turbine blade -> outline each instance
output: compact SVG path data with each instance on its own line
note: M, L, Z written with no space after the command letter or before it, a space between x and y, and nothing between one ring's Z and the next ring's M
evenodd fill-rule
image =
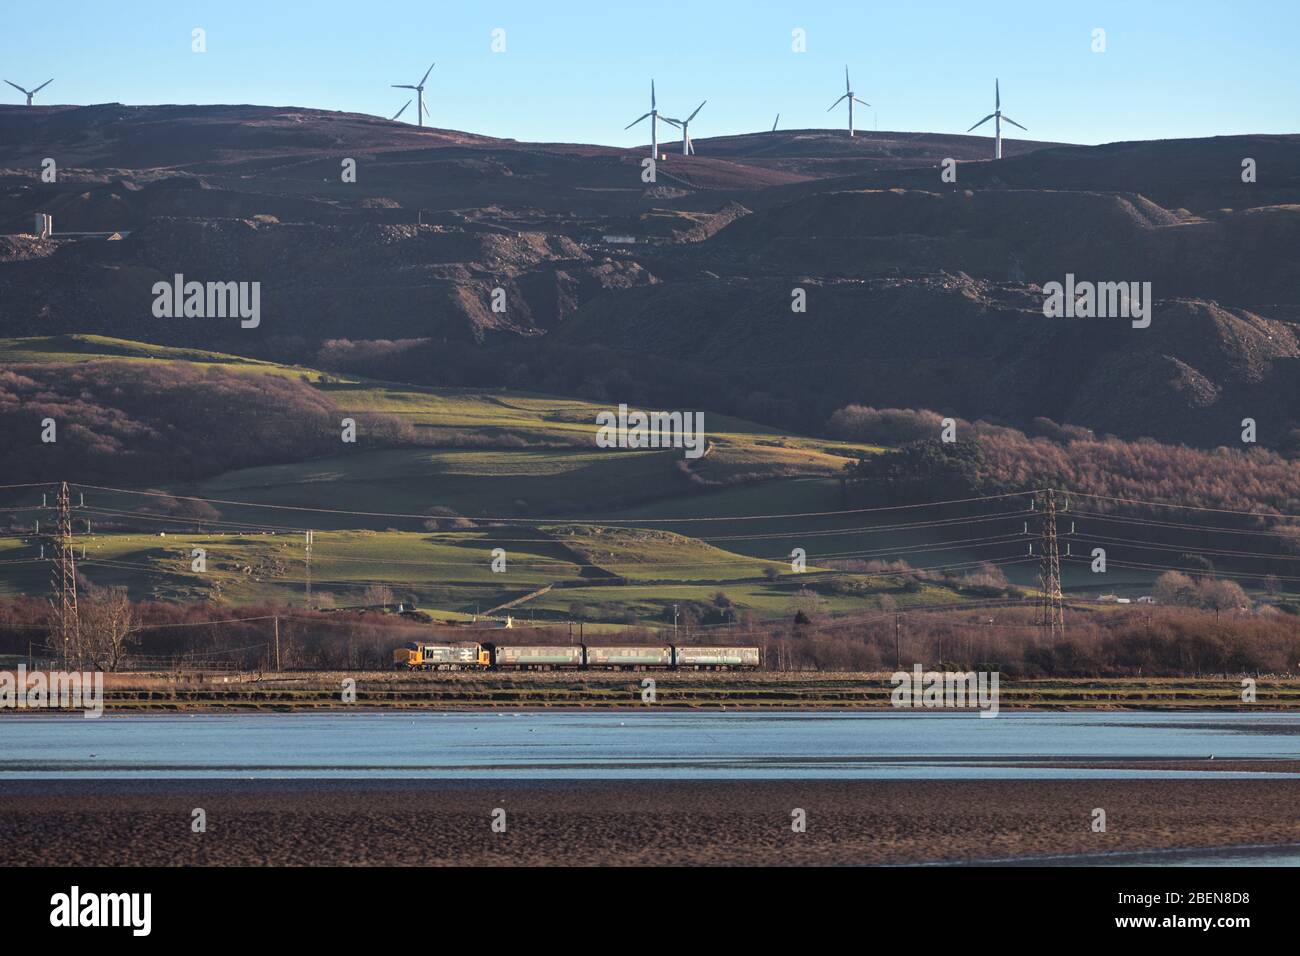
M779 120L780 114L778 113L774 121L771 131L776 131Z
M33 94L44 88L44 87L48 85L52 82L53 78L51 78L44 83L39 86L34 90L32 92Z
M26 95L28 91L19 86L11 81L5 80L4 82L23 93Z
M995 78L995 109L1000 109L1000 91L999 82L997 78Z
M872 105L856 97L852 98L858 103L862 105L868 106Z
M842 101L848 98L848 94L844 94L835 101L832 106L828 108L828 112L833 109Z
M400 88L411 89L413 90L418 88L412 85L402 84L396 84L391 86L394 88Z
M679 120L663 116L659 116L660 121L664 122L670 125L680 128L683 126L683 122Z
M391 119L395 121L403 114L406 108L408 108L411 102L409 99L404 105Z
M656 105L655 90L654 81L652 78L652 111L656 109Z
M972 131L986 122L991 119L993 119L996 114L990 114L967 130L968 132Z
M649 113L644 114L636 120L626 126L624 130L629 129L633 126L644 120L652 114Z
M1003 120L1023 130L1028 131L1027 128L1013 120L1004 114L1002 117Z
M845 70L846 88L846 92L851 92L851 89L849 77L849 70L846 64Z
M688 115L687 122L694 119L694 118L707 102L707 100L701 103L696 109L689 117Z
M436 64L436 62L431 64L431 65L424 76L421 80L418 86L422 86Z
M431 115L430 111L426 104L422 102L421 104L423 108L423 112L426 117Z
M690 155L695 155L695 149L693 144L693 140L687 135L686 138L688 153Z

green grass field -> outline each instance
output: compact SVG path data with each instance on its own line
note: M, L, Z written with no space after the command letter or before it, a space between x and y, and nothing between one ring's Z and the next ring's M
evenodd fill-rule
M370 586L390 587L395 600L412 601L424 609L465 614L487 610L548 586L553 590L519 606L515 613L545 618L568 617L575 605L588 609L577 616L595 620L602 608L616 623L661 622L673 602L712 604L719 591L729 596L733 614L749 612L761 617L785 616L806 605L828 613L850 613L879 606L878 595L898 591L896 582L880 576L838 575L838 580L857 582L860 594L816 596L799 592L826 575L813 565L806 576L791 574L787 565L759 561L666 532L619 528L543 526L434 533L351 531L314 531L310 567L314 604L345 606L363 604ZM301 533L99 534L78 537L79 570L98 585L127 587L134 597L173 600L211 600L239 604L267 601L304 603L308 578L307 552ZM48 563L7 564L33 552L33 539L0 538L0 594L40 593L48 582ZM946 589L928 588L901 598L900 605L957 599ZM494 549L504 551L505 570L493 571ZM783 574L772 581L761 576L768 566ZM197 571L195 549L202 550L203 568Z
M85 492L94 534L76 536L83 574L97 584L126 586L135 597L226 602L305 601L308 573L303 533L314 531L310 573L314 603L361 604L367 588L377 585L444 616L473 614L551 587L519 605L515 613L560 619L573 613L617 627L671 620L672 604L709 605L716 616L786 617L805 605L833 615L875 610L886 594L895 605L961 603L959 592L936 584L900 594L898 578L862 570L836 572L837 587L818 587L831 572L828 562L903 559L918 567L967 566L993 555L986 545L962 543L993 532L979 526L915 527L924 512L821 515L846 509L836 475L847 459L879 448L778 433L757 423L704 412L711 452L684 470L681 451L598 449L594 443L596 415L606 406L576 399L494 390L428 388L374 381L192 349L175 349L95 336L0 340L0 365L104 360L137 363L181 361L222 367L240 374L294 376L322 390L346 413L398 415L415 429L423 447L353 450L328 458L233 471L187 486L150 486L148 490L209 500L218 514L201 521L168 511L134 489ZM39 539L0 537L0 595L43 594L48 588L49 562L38 562ZM1014 585L1032 587L1037 566L1030 560L1004 568ZM1149 587L1150 574L1119 571L1107 585ZM428 524L430 509L447 509L474 522ZM1066 586L1094 587L1085 570L1067 567ZM789 557L796 547L807 554L807 575L792 574ZM493 548L505 549L506 571L492 571ZM206 570L191 568L195 547L206 551ZM0 499L13 508L32 504L19 493ZM30 518L15 511L12 526L27 527Z

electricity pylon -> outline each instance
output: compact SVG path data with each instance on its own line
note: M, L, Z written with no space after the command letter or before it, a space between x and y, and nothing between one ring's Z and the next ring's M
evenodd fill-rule
M61 482L57 500L57 518L55 532L52 536L55 551L52 578L53 593L51 602L55 613L62 665L66 670L70 648L80 656L79 625L74 548L69 490L67 482Z
M1038 503L1041 520L1041 546L1039 584L1040 588L1039 609L1039 623L1050 637L1062 636L1064 631L1063 597L1061 584L1059 552L1056 523L1057 513L1056 493L1052 488L1038 493Z

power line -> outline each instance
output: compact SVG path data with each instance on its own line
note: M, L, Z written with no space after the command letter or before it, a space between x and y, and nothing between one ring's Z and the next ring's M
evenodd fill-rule
M733 553L733 558L708 561L681 562L669 561L640 561L635 555L620 557L603 564L598 562L564 561L559 559L513 560L512 566L542 569L572 570L575 574L585 569L603 570L616 577L625 577L627 571L644 572L648 571L705 568L733 568L739 571L748 565L786 565L790 556L764 557ZM816 562L873 559L894 555L914 555L956 550L968 550L1010 543L1024 538L1021 531L1000 535L855 551L829 552L810 556ZM488 559L473 561L411 561L363 556L353 556L332 551L327 562L356 563L386 567L446 568L451 567L482 568L490 564ZM182 568L171 568L161 563L149 564L91 554L82 559L84 564L128 569L132 568L186 576L193 573ZM298 578L268 570L260 575L287 582L307 583L312 579L306 576ZM995 559L976 559L962 564L976 564Z
M755 540L781 538L832 536L875 533L893 531L945 527L1013 519L1035 513L1030 508L1026 510L968 517L941 519L929 521L908 522L890 525L866 526L844 529L828 529L813 531L769 532L747 535L699 536L696 540L704 541Z
M1146 542L1139 539L1097 536L1084 533L1077 533L1071 537L1095 543L1108 544L1114 543L1132 545L1138 550L1177 551L1187 553L1237 557L1254 558L1269 561L1300 561L1300 555L1286 555L1275 553L1266 553L1210 548L1195 544L1175 545Z
M1080 517L1086 517L1093 520L1194 531L1202 533L1225 534L1253 536L1263 536L1290 539L1296 537L1285 530L1246 529L1194 524L1185 522L1173 522L1109 513L1074 510L1071 514ZM1300 526L1295 529L1300 531Z
M617 524L680 524L702 522L765 520L781 520L793 518L830 517L853 514L878 513L1023 497L1034 492L1010 492L1001 494L901 505L819 512L726 516L689 516L669 518L614 518L574 520L559 518L476 517L462 516L463 520L501 524L602 526ZM155 497L240 507L360 517L399 518L415 520L437 519L437 515L362 511L273 504L140 491L77 483L78 488L149 497Z
M779 538L833 536L952 526L1010 519L1033 514L1032 509L1003 512L986 515L968 516L856 527L757 533L746 535L696 536L698 541L757 540ZM306 533L307 527L246 522L228 519L191 516L163 515L149 512L129 511L89 505L84 509L89 513L109 517L133 518L140 521L165 522L201 527L225 527L240 529L245 533L273 532ZM516 539L495 537L490 540L508 543L547 543L562 541L562 537ZM489 529L465 529L460 531L454 530L410 532L398 532L431 535L454 535ZM538 525L561 528L574 523L561 519L538 519ZM425 520L468 520L489 521L493 519L473 519L458 515L452 516L425 515ZM348 533L349 529L335 529L334 533ZM31 506L31 510L41 510L40 506Z
M1107 558L1107 564L1135 570L1162 571L1174 571L1192 574L1205 574L1207 569L1200 567L1175 566L1131 561L1120 558ZM1213 576L1247 580L1257 580L1269 577L1275 578L1280 581L1300 581L1300 576L1279 575L1270 573L1231 572L1220 569L1215 569ZM1066 556L1065 560L1088 564L1092 564L1088 557Z
M483 537L483 543L523 542L574 546L564 533L565 527L606 529L610 524L682 523L829 518L868 513L887 513L977 502L991 502L1026 496L1027 492L1011 492L1003 494L871 508L779 514L665 518L586 520L502 518L459 518L470 522L521 525L527 527L556 526L556 534L533 539ZM853 569L836 569L831 562L909 557L963 549L970 551L1011 544L1024 533L1011 532L961 539L886 545L873 548L830 552L812 557L828 569L811 571L809 581L823 580L837 572L880 574L935 573L952 570L1018 564L1028 559L1010 556L902 569L859 572ZM646 580L649 574L719 567L742 569L750 563L779 564L788 560L786 555L769 558L741 554L715 561L643 561L635 554L616 559L604 568L616 579L610 583L595 580L570 590L588 592L611 587L623 590L679 588L692 590L738 586L750 579L743 577L711 581L669 580ZM851 528L759 533L694 538L672 535L668 542L690 547L692 542L812 538L841 535L896 533L976 525L1015 519L1036 512L1033 508L988 514L930 518ZM1055 575L1051 569L1051 551L1057 535L1055 520L1047 521L1058 491L1048 490L1035 493L1034 504L1043 503L1040 562L1049 567L1040 571L1040 594L1047 606L1042 619L1050 631L1063 625L1063 608L1059 575L1060 554L1057 550ZM439 520L439 515L367 512L245 502L122 489L93 485L75 487L106 492L243 507L357 516ZM1082 541L1130 546L1139 551L1197 552L1231 558L1297 561L1300 557L1221 548L1210 548L1081 533L1071 536ZM1079 515L1099 522L1112 521L1138 526L1216 533L1257 534L1273 537L1288 537L1287 533L1198 526L1125 515L1084 512ZM427 568L482 567L485 561L407 561L332 553L329 562L361 563L382 567L416 567ZM245 529L242 534L252 534L257 524L190 516L141 514L91 506L86 512L174 523L232 525ZM517 567L559 570L602 566L597 556L580 553L573 562L539 556L514 562ZM186 577L187 571L105 557L87 558L86 565ZM1186 507L1192 510L1273 519L1274 515L1187 506L1075 492L1081 497L1145 507ZM510 582L510 586L445 580L428 586L440 591L473 590L510 590L528 586L534 582ZM480 530L425 532L435 538L450 536L446 546L461 546L463 537L484 532ZM313 570L307 570L305 579L277 575L273 569L258 575L275 583L312 582ZM1116 560L1117 566L1139 569L1196 571L1201 570ZM378 576L319 582L342 586L392 582ZM40 558L3 560L0 564L39 563ZM1226 577L1259 578L1260 574L1220 572ZM631 531L620 527L609 529L613 532ZM34 483L16 487L40 487ZM340 530L337 534L346 536L351 532ZM1282 575L1278 580L1293 580ZM589 540L578 536L579 543Z
M1079 497L1132 504L1137 504L1147 507L1154 507L1251 517L1266 518L1277 518L1298 519L1300 515L1281 513L1257 512L1189 505L1122 497L1093 494L1076 491L1068 492Z

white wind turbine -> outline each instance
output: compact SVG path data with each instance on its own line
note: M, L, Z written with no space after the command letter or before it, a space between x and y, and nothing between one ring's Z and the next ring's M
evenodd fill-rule
M832 110L842 101L848 100L848 132L850 137L854 136L853 105L856 102L862 105L870 106L870 104L858 98L851 89L848 68L846 64L845 74L846 84L846 92L837 99L828 110L829 113Z
M1003 114L1000 107L1000 90L998 81L995 77L995 112L990 114L970 128L969 133L990 119L995 119L995 135L994 158L998 160L1002 159L1002 139L1001 124L1003 120L1023 130L1028 131L1025 127Z
M53 78L51 78L44 83L32 90L27 90L20 86L7 80L5 82L26 95L26 105L29 107L33 105L33 99L36 93L51 83Z
M692 114L684 120L678 120L666 117L663 118L665 122L681 128L683 137L683 144L682 155L693 155L695 152L693 144L688 131L689 124L703 107L707 100L701 103Z
M429 113L423 99L424 84L429 74L437 63L433 63L419 83L414 85L402 84L396 84L391 86L394 88L400 88L411 89L417 91L418 104L417 111L417 125L422 127L423 123L423 118Z
M652 78L651 87L651 110L626 126L624 130L629 129L645 119L650 117L651 141L651 156L658 161L657 123L662 122L668 122L666 118L659 115L656 105L654 82Z

